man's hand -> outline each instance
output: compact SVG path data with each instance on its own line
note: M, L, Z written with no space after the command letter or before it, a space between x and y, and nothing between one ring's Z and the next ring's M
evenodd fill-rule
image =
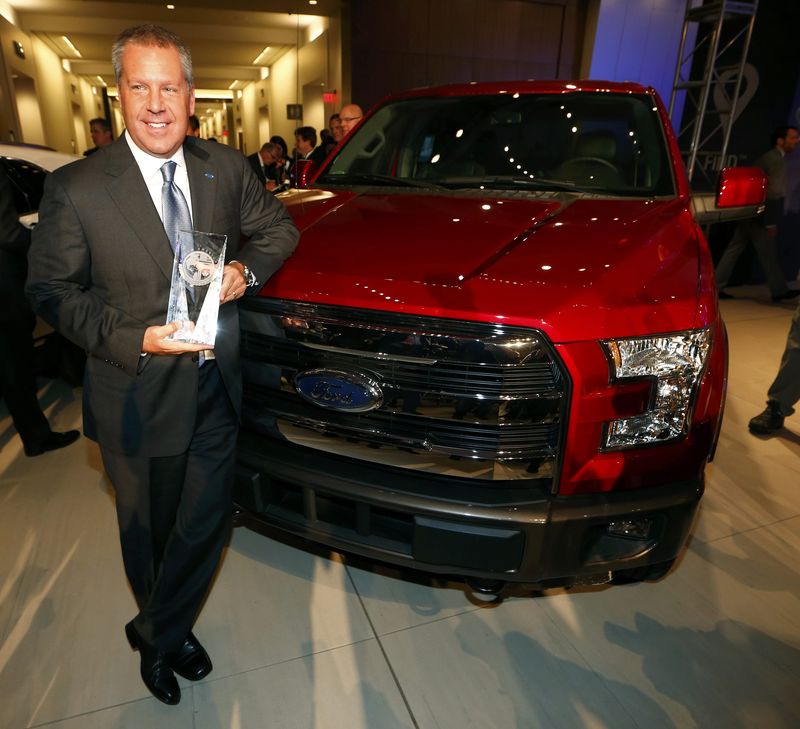
M265 183L266 190L271 192L276 189L278 185L275 181L271 180L270 180Z
M223 271L223 278L220 293L220 302L221 304L233 301L243 296L247 288L243 265L240 262L236 261L225 265Z
M181 322L172 322L164 325L148 327L145 332L141 351L146 354L163 355L176 355L188 352L198 352L213 348L206 344L196 344L166 339L181 328ZM185 323L191 326L191 321Z

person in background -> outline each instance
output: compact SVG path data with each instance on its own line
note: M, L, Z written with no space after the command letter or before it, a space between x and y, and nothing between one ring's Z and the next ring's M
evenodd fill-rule
M211 660L192 629L217 568L230 528L231 497L242 392L237 299L257 292L295 249L300 234L282 204L266 192L243 155L228 146L186 136L189 118L195 108L190 51L174 33L151 24L125 29L114 42L112 58L126 132L100 155L60 168L48 175L30 251L27 291L42 318L89 353L84 391L84 431L96 442L113 487L125 570L139 610L124 630L132 649L139 651L141 680L157 699L172 706L180 701L181 691L175 673L190 681L202 680L212 669ZM189 229L226 235L227 249L219 296L218 329L214 345L171 340L181 322L166 322L179 231ZM102 659L108 661L114 650L110 645Z
M273 135L269 141L276 144L280 146L282 151L281 158L285 161L289 161L289 152L287 143L284 138L278 135Z
M343 107L339 113L341 123L344 136L349 135L351 131L355 128L363 117L363 112L360 106L353 104L348 104Z
M317 146L317 134L315 128L308 126L304 126L295 130L295 148L298 158L311 160L316 165L321 164L325 158L325 153L321 146Z
M333 140L337 145L344 137L344 131L339 113L333 113L329 119L329 127Z
M85 150L84 156L90 156L102 148L107 146L113 142L113 137L110 122L103 118L96 118L89 121L90 134L95 147Z
M279 145L271 142L265 142L258 152L251 154L247 158L257 176L267 190L272 191L281 184L283 180L278 181L276 174L278 173L277 164L280 160L281 151Z
M764 411L750 420L748 426L750 432L760 435L769 435L783 428L785 418L794 413L794 407L800 399L800 305L799 303L790 325L785 348L776 377L768 391L767 407Z
M737 262L749 243L752 243L766 277L772 300L778 302L800 296L800 290L789 291L777 257L776 240L777 230L783 217L786 188L786 167L784 157L795 149L799 139L797 127L783 126L775 129L771 136L772 148L755 161L755 165L763 170L768 179L768 185L765 210L762 216L740 223L716 267L716 279L720 299L730 299L731 295L723 291L729 282Z
M277 144L281 150L281 154L280 161L276 165L275 180L279 179L286 182L290 177L292 163L292 159L289 154L288 146L284 138L278 135L274 135L270 138L270 142Z
M189 116L187 131L187 136L190 136L200 138L200 122L198 118L195 114Z
M343 138L344 136L338 112L329 117L329 129L325 131L321 145L327 158Z
M30 457L67 446L79 439L80 431L53 432L37 400L37 388L34 370L34 349L32 334L35 323L35 316L25 295L24 288L27 270L27 255L30 242L30 231L20 224L14 204L13 189L5 169L0 166L0 388L15 427L22 441L25 454Z

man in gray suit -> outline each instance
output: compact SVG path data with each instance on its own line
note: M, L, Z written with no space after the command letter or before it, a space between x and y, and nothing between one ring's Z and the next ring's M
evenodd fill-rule
M759 218L740 223L716 267L716 282L722 299L732 298L722 290L727 286L739 258L751 240L764 272L773 302L798 297L800 291L789 291L778 262L775 241L778 224L782 218L786 186L785 154L791 152L798 143L798 130L790 125L775 129L772 135L772 148L754 163L769 177L765 213Z
M60 169L48 177L30 255L28 291L42 317L89 353L84 390L84 431L99 443L104 465L114 486L124 565L140 611L125 629L132 647L140 652L142 679L154 696L170 705L181 698L174 672L190 680L202 679L212 669L209 657L191 630L216 568L227 536L241 393L237 299L258 289L294 250L299 234L281 203L264 189L239 151L184 135L195 104L190 53L177 36L157 26L145 25L122 31L112 52L126 132L120 139L85 160ZM178 219L196 230L227 234L227 249L221 292L215 349L167 339L180 325L165 324Z

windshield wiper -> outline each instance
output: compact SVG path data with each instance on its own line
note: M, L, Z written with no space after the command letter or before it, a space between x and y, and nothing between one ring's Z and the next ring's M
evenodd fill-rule
M334 175L326 175L316 181L323 184L346 184L350 185L369 184L410 187L428 189L441 189L441 185L433 182L394 177L393 176L373 173L352 173L354 174Z
M561 190L582 193L599 191L595 188L589 189L577 187L575 183L564 180L557 180L546 178L538 178L503 176L497 176L477 179L444 179L439 182L449 187L478 188L482 186L497 189L507 189L520 188L542 190Z

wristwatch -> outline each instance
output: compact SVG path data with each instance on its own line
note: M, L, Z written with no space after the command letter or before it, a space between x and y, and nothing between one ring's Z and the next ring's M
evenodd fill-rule
M240 261L235 260L231 260L229 264L237 263L242 266L242 272L245 279L246 286L249 288L256 286L258 282L254 273L250 270L248 266Z

